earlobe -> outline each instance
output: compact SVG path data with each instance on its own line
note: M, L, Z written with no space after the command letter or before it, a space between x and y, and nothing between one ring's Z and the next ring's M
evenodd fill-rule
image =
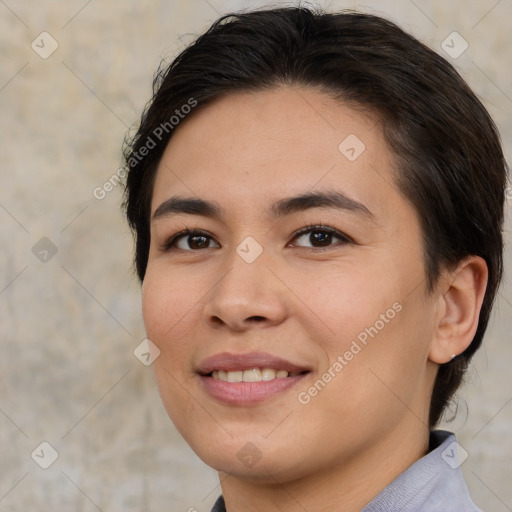
M445 364L461 353L469 346L477 330L480 311L485 294L488 276L487 262L478 256L470 256L461 262L454 270L449 272L441 279L440 284L443 288L439 294L438 303L438 313L429 355L429 360L438 364Z

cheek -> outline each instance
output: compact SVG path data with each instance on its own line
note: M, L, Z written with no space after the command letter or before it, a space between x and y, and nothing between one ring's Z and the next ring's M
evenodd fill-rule
M149 264L142 288L142 313L147 335L158 347L165 358L173 350L172 360L175 361L180 352L186 350L182 343L175 343L174 340L182 340L184 335L196 325L198 312L201 307L201 300L205 291L199 279L188 279L178 272L170 272L156 264Z
M147 328L160 331L163 328L170 329L175 322L182 316L187 307L190 309L189 303L192 301L194 292L194 283L190 282L186 283L179 272L172 272L165 268L165 264L153 263L149 262L142 288L142 311L145 324Z
M186 427L194 417L201 414L197 409L197 404L188 391L195 375L190 368L190 354L195 349L189 335L198 324L197 314L201 305L200 299L204 293L197 280L189 280L177 272L172 272L154 263L149 265L142 287L142 313L147 336L160 350L160 356L153 362L152 366L163 403L169 416L180 432L185 435Z
M320 371L324 372L330 369L332 374L344 376L336 381L343 386L349 384L354 391L352 397L355 402L363 401L373 394L391 394L379 377L399 394L414 390L414 383L421 381L432 333L433 309L425 299L422 285L411 293L418 280L417 271L390 263L373 269L369 266L363 269L354 267L341 274L332 273L322 281L310 278L297 280L295 290L307 306L301 315L304 328L308 330L311 338L319 341L327 356ZM316 326L321 327L312 329L314 323L307 320L315 317Z
M294 291L303 302L303 314L296 316L307 322L306 318L316 318L315 324L319 326L326 335L322 337L322 342L332 358L348 350L353 340L364 341L387 330L392 323L396 323L400 307L401 292L390 275L367 267L354 265L349 268L338 268L331 272L322 271L318 276L302 276L295 278Z
M410 409L415 411L418 416L422 415L423 406L421 401L428 383L426 372L429 347L432 336L433 324L432 320L433 311L419 292L380 307L376 310L378 314L372 318L368 317L366 325L344 343L346 349L350 342L350 346L343 356L345 360L351 359L346 365L345 382L351 390L351 406L373 403L376 409L370 414L376 422L387 416L398 418ZM391 300L398 297L392 295Z

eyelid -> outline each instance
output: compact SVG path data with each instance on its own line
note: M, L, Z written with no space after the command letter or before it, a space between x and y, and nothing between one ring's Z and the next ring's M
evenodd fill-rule
M185 228L164 241L159 247L161 252L166 252L170 251L179 239L188 236L204 236L213 240L216 240L208 231L198 228ZM293 234L292 241L303 235L316 230L319 231L325 231L337 237L345 243L355 243L352 238L340 231L332 227L320 224L311 224L300 229ZM328 249L337 245L332 243L332 245L323 247L310 247L294 246L317 251L324 249ZM196 252L200 251L191 249L183 251L190 252ZM181 250L175 247L174 247L174 250ZM289 242L286 246L290 246ZM217 242L218 245L221 245Z
M314 225L309 225L297 231L294 235L292 241L299 237L310 232L319 231L324 231L329 233L335 236L340 239L345 243L356 243L352 238L340 231L327 225L319 224ZM312 249L317 250L328 249L337 245L332 243L332 245L323 247L303 247L305 249ZM301 247L303 246L296 246Z
M215 238L208 232L199 228L186 228L166 239L160 244L159 248L161 252L169 252L180 238L188 236L204 236L213 240ZM197 252L192 250L186 251L187 252ZM174 247L174 250L181 250L175 247Z

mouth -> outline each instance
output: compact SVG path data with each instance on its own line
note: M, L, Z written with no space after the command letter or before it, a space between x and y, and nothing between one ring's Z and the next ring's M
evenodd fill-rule
M223 370L216 370L207 375L210 376L214 379L226 382L259 382L263 381L266 382L281 378L295 377L308 371L298 372L289 372L283 369L263 368L264 369L256 368L241 370L231 370L227 371Z
M256 405L293 387L307 375L311 373L311 369L275 356L263 353L234 354L230 353L221 353L207 359L201 363L197 371L203 384L203 388L210 397L222 403L237 406L247 406Z

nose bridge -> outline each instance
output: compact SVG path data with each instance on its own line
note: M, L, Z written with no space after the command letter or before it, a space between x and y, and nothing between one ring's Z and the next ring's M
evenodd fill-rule
M255 320L269 324L276 324L283 320L286 315L285 299L282 286L268 267L268 256L261 245L249 237L241 243L226 258L223 263L222 277L209 295L204 310L206 321L217 325L221 323L239 329Z
M244 240L226 257L225 266L227 272L214 290L214 294L218 295L224 300L243 303L253 301L259 296L264 295L270 292L268 288L268 276L267 259L262 246L258 251L253 242Z

